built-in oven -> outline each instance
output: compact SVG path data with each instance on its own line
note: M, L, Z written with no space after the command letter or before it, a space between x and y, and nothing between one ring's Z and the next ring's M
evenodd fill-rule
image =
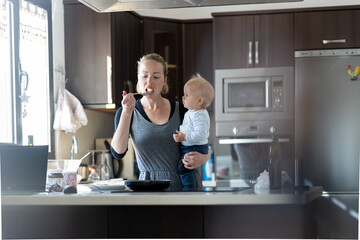
M217 180L229 178L230 180L239 179L254 182L261 172L268 169L268 161L269 145L272 141L270 129L275 129L274 133L282 143L283 149L283 170L293 173L293 166L294 104L294 67L275 67L273 68L229 69L221 69L215 70L215 115L216 137L215 151L216 153L216 170Z
M220 69L215 71L215 110L216 136L221 137L240 137L259 136L270 135L269 130L271 126L275 127L277 134L287 134L292 133L293 129L294 109L294 71L293 67L276 67L272 68L233 69Z

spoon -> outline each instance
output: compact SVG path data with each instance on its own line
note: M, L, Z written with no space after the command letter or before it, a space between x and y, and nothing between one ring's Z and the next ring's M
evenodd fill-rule
M139 95L146 96L150 95L153 91L153 89L147 89L145 92L141 93L131 93L134 95Z
M146 96L150 94L152 92L144 92L142 93L133 93L133 95L139 95Z

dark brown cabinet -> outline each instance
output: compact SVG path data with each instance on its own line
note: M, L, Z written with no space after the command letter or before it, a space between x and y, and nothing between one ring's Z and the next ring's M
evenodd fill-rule
M144 34L144 54L152 53L154 52L160 54L167 61L168 65L168 80L169 92L166 96L167 98L178 101L181 100L182 94L182 32L181 23L175 22L151 19L145 18L143 22Z
M276 14L243 15L233 16L214 16L214 49L215 69L241 68L260 67L292 66L294 64L293 49L293 13L280 13Z
M135 238L139 239L148 238L174 238L178 239L189 238L221 239L226 238L273 238L296 239L317 238L317 232L316 215L317 199L306 204L285 204L229 205L218 204L212 205L148 205L144 206L134 205L125 206L117 205L78 205L15 205L2 205L2 238L7 239L126 239ZM120 195L129 193L116 193ZM89 198L96 197L90 195ZM191 201L191 195L188 200Z
M112 103L112 96L107 91L109 84L112 84L111 79L111 14L100 14L81 4L70 4L64 6L65 50L66 76L68 79L66 87L73 94L85 105L88 104L94 105Z
M207 80L214 86L214 79L213 56L213 34L212 21L207 21L209 22L184 23L184 29L183 33L184 37L184 60L183 58L184 66L184 79L183 84L189 80L194 74L198 73ZM209 112L213 111L213 103L208 109Z
M295 13L295 50L325 49L344 48L354 48L360 46L360 33L359 29L360 17L360 10L333 10L331 11L325 11L303 12Z
M106 13L98 13L81 4L64 4L65 51L66 72L66 76L69 80L66 85L67 89L77 97L86 108L108 108L110 104L120 107L122 95L122 90L133 90L133 86L136 81L136 62L140 55L140 19L128 12Z
M113 67L113 74L114 84L113 89L115 97L114 100L117 106L121 106L122 94L123 89L128 92L136 92L137 74L137 62L142 55L141 46L142 41L141 28L141 19L131 13L125 12L117 12L113 13L112 22L112 45Z

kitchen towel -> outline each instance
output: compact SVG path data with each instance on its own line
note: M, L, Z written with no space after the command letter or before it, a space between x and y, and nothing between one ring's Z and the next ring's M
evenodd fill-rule
M80 101L73 95L69 91L64 88L60 88L59 91L57 105L53 127L56 130L62 130L68 133L75 133L77 129L78 129L83 125L87 125L87 117Z

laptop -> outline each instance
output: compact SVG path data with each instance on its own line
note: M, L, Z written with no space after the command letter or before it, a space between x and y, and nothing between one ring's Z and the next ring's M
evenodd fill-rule
M0 144L0 157L1 179L1 194L34 194L45 191L47 170L48 152L48 146L26 146L11 144Z

